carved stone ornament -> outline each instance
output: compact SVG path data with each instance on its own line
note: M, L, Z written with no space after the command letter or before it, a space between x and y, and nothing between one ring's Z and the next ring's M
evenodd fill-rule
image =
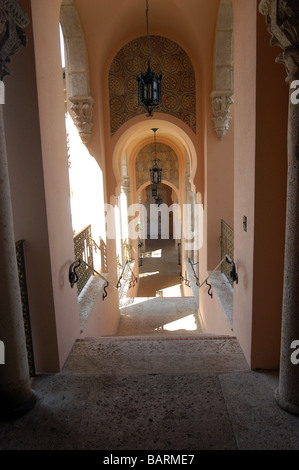
M22 46L27 46L27 38L23 28L27 27L29 23L29 18L28 16L19 5L17 0L1 0L0 5L0 80L2 81L5 75L10 74L7 64L10 62L10 57L18 52Z
M222 91L214 91L211 95L213 113L214 117L212 119L214 122L214 128L216 133L220 140L223 140L229 129L229 123L232 118L229 114L230 110L230 106L234 103L232 96L232 92Z
M288 74L287 81L291 81L298 77L299 63L299 4L298 0L261 0L259 7L260 13L266 16L266 21L269 32L272 36L271 45L281 47L284 51L277 57L276 61L285 65Z
M121 189L123 193L128 194L130 191L130 180L128 176L124 176L123 179L123 180L122 184Z
M70 98L71 103L72 101L71 109L75 114L75 124L77 128L82 141L85 144L87 144L91 138L93 123L91 120L92 116L94 101L92 97L89 96L85 97L74 97Z

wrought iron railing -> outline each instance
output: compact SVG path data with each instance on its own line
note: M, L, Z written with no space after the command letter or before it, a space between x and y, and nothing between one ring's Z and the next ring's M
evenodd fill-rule
M142 250L143 244L141 241L139 241L138 246L138 256L139 266L140 268L143 264L143 254Z
M107 296L108 294L106 290L109 286L117 290L121 287L121 282L127 267L128 267L131 272L131 277L129 280L129 289L133 288L138 281L130 265L131 260L127 260L123 268L121 265L122 271L116 286L113 286L106 278L103 274L108 271L107 268L107 249L104 241L100 238L100 246L92 239L91 226L89 225L74 237L74 247L75 261L69 266L69 281L72 289L76 283L78 295L80 294L90 278L94 273L100 277L105 281L105 285L103 287L103 301ZM101 251L101 273L94 269L93 254L93 249Z
M234 230L223 220L221 220L221 237L220 241L221 247L221 259L228 255L232 261L234 258ZM231 276L231 269L228 262L225 261L221 265L221 271L227 278L233 287L234 283Z
M108 272L107 252L107 247L103 239L101 237L100 240L100 245L98 245L92 238L91 240L91 244L92 246L95 250L95 252L100 251L101 259L101 272Z
M74 243L74 248L75 260L81 260L85 261L79 265L77 269L78 278L77 285L78 296L85 286L92 275L94 266L93 259L93 244L91 230L91 225L89 225L73 237ZM93 269L88 269L90 268L84 263L86 263Z
M28 362L30 376L33 377L35 376L35 367L31 327L29 305L26 276L25 262L24 249L24 242L25 241L21 240L16 243L16 255L18 271L22 307L24 326L26 343Z
M208 295L213 299L213 289L212 285L208 282L212 277L216 271L220 268L221 265L225 263L230 266L229 271L229 280L232 284L237 283L238 285L238 275L236 269L235 263L227 253L222 258L218 265L215 267L213 271L209 273L205 280L202 282L199 281L199 278L195 271L194 266L199 263L195 263L188 257L188 261L191 266L196 285L199 289L203 287L204 283L208 288ZM181 274L181 279L185 284L186 286L191 287L191 284L186 271L185 272L185 278Z

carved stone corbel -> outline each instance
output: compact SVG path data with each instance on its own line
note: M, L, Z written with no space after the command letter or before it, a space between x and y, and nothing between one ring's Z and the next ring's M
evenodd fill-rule
M93 124L92 119L94 100L91 96L81 97L74 97L70 98L71 103L72 101L71 109L75 114L75 124L77 128L82 141L85 145L88 143L91 137Z
M284 51L277 57L276 61L285 65L288 75L286 79L288 83L298 77L299 61L299 5L298 0L261 0L259 6L259 10L266 18L266 22L268 30L272 37L271 40L271 45L281 47Z
M5 75L10 74L7 64L10 62L10 57L18 52L22 46L27 46L27 38L23 28L27 27L29 23L29 17L18 4L17 0L3 0L0 4L0 80L2 81Z
M213 116L212 120L214 121L214 128L216 133L220 140L223 140L229 129L229 123L232 118L229 114L230 112L230 107L234 102L232 97L233 93L229 91L213 91L211 94L211 99L214 118Z

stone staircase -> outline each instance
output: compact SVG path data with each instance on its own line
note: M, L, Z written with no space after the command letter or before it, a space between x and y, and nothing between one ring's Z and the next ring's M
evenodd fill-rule
M62 372L70 374L107 375L134 375L169 374L173 375L211 373L216 374L248 370L248 366L237 340L231 336L218 336L205 333L201 325L196 304L193 297L177 298L137 298L127 299L129 303L121 309L119 328L116 335L111 337L87 338L76 342Z

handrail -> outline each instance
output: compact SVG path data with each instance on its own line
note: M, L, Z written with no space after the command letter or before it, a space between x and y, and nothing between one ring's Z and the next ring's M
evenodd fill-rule
M133 287L135 287L135 285L138 281L137 277L135 276L131 267L128 261L128 265L132 274L132 279L130 281L129 285L129 289ZM132 284L133 282L133 286Z
M227 263L231 264L232 268L232 270L230 272L230 276L233 282L237 282L235 283L238 284L238 275L236 271L235 263L234 262L230 257L229 255L226 255L226 259Z
M122 278L126 267L129 261L128 259L122 268L122 271L118 281L117 284L117 288L120 288L121 287L121 283L120 282ZM121 266L120 262L119 265L120 266Z
M75 283L77 283L79 278L77 273L76 270L81 264L83 264L93 271L95 273L101 277L106 283L103 288L104 291L103 296L103 301L107 296L106 288L110 286L114 288L114 289L118 289L116 287L109 283L109 282L104 276L83 260L79 258L79 259L74 262L70 265L69 272L69 281L72 289Z
M130 265L130 262L133 260L128 259L122 269L122 271L117 284L117 288L121 287L121 285L120 280L122 279L126 266L128 265L132 274L132 276L133 280L130 281L129 288L133 288L138 281L138 280L134 273L133 273L132 269ZM133 286L132 284L133 282Z
M181 281L184 282L187 287L191 287L191 285L186 272L185 270L185 276L187 277L182 276L182 274L180 274Z
M199 289L205 284L209 287L208 294L209 294L211 298L213 298L212 287L212 285L208 283L208 281L211 277L217 270L226 259L227 263L231 264L232 268L230 274L232 281L237 283L238 285L238 273L237 275L235 264L228 254L226 254L222 259L220 262L214 269L205 279L202 283L199 284L199 279L196 274L193 266L199 263L192 263L192 259L188 258L188 262L189 262L192 268L194 276L196 279L196 284L199 288ZM190 282L186 279L182 277L181 277L184 282L185 280L185 284L188 285L187 282L190 284Z
M101 251L101 249L97 243L95 242L93 238L91 238L91 246L96 249L94 250L96 251L98 250Z
M78 260L72 263L69 269L69 280L72 288L77 281L78 276L75 270L76 269L82 264L80 263L82 263L98 275L106 282L109 283L109 282L102 274L97 271L91 266L83 260L79 258ZM75 267L74 265L78 262L78 263ZM112 286L113 287L116 289L116 287Z
M128 264L132 274L133 280L130 281L129 288L134 287L138 279L134 274L129 263L129 260L127 260L124 266L120 277L118 281L116 286L112 285L104 276L83 260L80 258L75 261L70 265L69 270L69 281L72 289L78 281L79 277L76 270L82 263L103 279L106 283L103 288L104 291L103 296L103 300L108 296L107 291L106 290L109 286L117 290L121 286L120 281L122 278L126 265ZM133 287L132 285L133 282Z
M196 280L196 285L199 286L199 283L198 285L199 280L198 276L197 276L195 271L194 266L198 264L198 261L197 263L193 263L191 259L189 257L188 260L192 268L194 276Z

